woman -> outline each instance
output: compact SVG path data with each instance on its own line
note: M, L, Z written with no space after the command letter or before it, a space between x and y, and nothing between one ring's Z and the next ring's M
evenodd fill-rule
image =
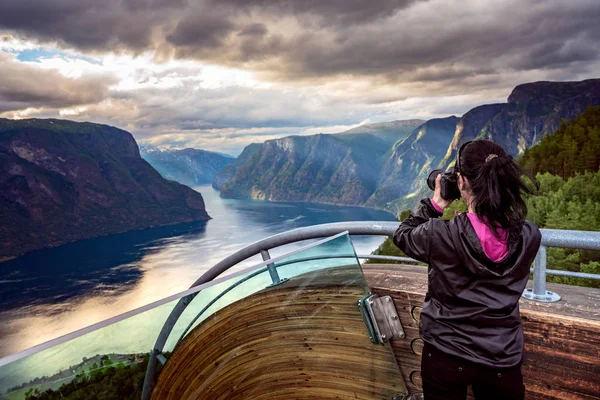
M458 153L456 167L458 185L461 196L468 207L468 213L459 214L451 221L438 220L452 200L443 199L440 194L440 175L437 179L433 200L424 199L420 208L401 223L394 235L394 242L405 254L428 264L428 289L420 319L420 331L424 344L421 372L425 399L466 399L467 387L471 385L476 399L524 399L524 388L521 367L524 350L524 341L518 302L529 277L531 265L540 246L541 235L537 225L525 220L527 209L522 193L531 193L521 178L522 171L501 146L489 140L477 140L463 144Z

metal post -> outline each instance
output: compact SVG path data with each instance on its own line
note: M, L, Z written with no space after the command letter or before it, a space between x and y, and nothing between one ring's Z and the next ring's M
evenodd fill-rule
M525 289L525 290L522 296L527 299L542 302L556 302L560 300L560 296L554 292L546 290L546 275L547 253L547 246L540 246L539 250L534 262L533 277L533 289Z
M274 286L275 285L281 283L281 281L274 263L272 263L267 265L268 270L272 280ZM271 259L270 254L268 250L261 250L260 253L263 259L263 261L266 261Z
M547 254L547 248L544 246L540 246L539 250L534 262L533 292L535 296L544 296L546 293L546 276Z

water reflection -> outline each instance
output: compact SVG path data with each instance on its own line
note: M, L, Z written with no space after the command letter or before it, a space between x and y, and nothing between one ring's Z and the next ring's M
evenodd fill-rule
M83 296L112 296L122 294L140 281L144 273L140 261L146 256L159 252L166 247L191 240L205 232L207 223L203 221L189 224L131 232L72 243L59 247L37 251L11 261L0 263L0 273L3 279L0 283L0 312L23 307L32 308L49 303L64 306L52 309L59 313Z
M74 243L51 249L46 249L0 265L0 319L4 322L0 327L0 356L5 356L186 289L205 271L220 260L251 243L271 235L299 227L331 222L359 220L393 220L393 215L381 211L349 207L295 203L273 203L245 200L221 199L216 191L209 186L196 188L204 197L208 213L214 218L209 221L126 233ZM352 238L358 253L368 253L378 246L383 239L375 237ZM301 245L295 244L271 252L276 256ZM245 266L263 261L258 255L240 266Z

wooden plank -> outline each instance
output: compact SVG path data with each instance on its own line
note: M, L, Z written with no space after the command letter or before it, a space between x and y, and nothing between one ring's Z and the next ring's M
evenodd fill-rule
M549 285L550 289L562 295L561 304L553 303L540 305L526 300L521 300L520 305L525 337L525 360L523 368L527 399L600 399L600 324L595 301L600 300L600 291L596 289L582 288L563 285ZM419 310L423 302L427 284L426 269L422 267L389 265L365 265L365 276L374 293L392 296L407 335L406 340L393 339L392 344L410 393L422 391L417 378L420 370L420 356L411 349L410 343L417 341L419 337L418 326Z
M523 299L519 302L521 310L528 310L537 311L592 320L600 321L600 289L589 288L576 286L547 283L547 289L558 293L561 297L561 301L554 303L540 303ZM411 293L424 294L427 290L427 268L421 266L385 264L364 264L363 268L367 282L370 287L387 288ZM532 281L528 282L527 288L532 288Z

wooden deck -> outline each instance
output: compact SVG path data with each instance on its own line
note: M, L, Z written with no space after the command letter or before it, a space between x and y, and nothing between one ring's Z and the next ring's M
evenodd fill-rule
M538 303L522 299L520 305L525 337L526 356L523 368L527 399L600 399L600 290L564 285L548 284L548 289L561 295L561 301L557 303ZM374 292L380 295L389 295L393 297L407 335L405 339L391 341L409 391L414 392L420 391L420 358L419 349L423 346L418 331L419 314L427 287L426 267L383 264L363 266L367 282Z
M191 332L175 351L160 374L152 399L328 399L345 398L368 399L391 399L393 394L408 390L411 394L421 392L420 369L421 340L419 336L418 323L427 284L426 267L383 264L363 266L365 278L373 293L392 296L406 335L405 339L394 339L391 343L392 353L387 346L373 345L366 334L366 329L357 308L357 300L365 294L356 267L320 271L250 296L219 311ZM600 399L600 290L562 285L549 284L548 288L563 297L559 303L537 303L522 299L520 305L526 344L526 358L523 368L527 400L550 399Z

